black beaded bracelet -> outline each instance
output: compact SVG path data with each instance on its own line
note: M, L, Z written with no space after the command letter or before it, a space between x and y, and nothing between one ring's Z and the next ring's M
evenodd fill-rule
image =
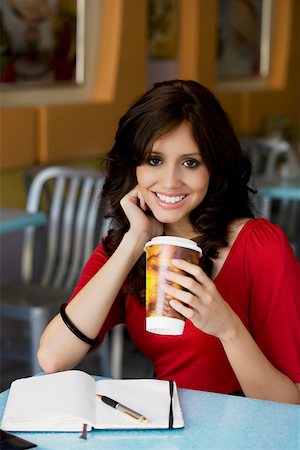
M71 321L67 315L65 310L67 305L67 303L63 303L60 308L60 312L62 319L71 332L76 335L79 339L90 345L95 345L99 343L99 339L97 336L94 340L86 336L79 330L76 327Z

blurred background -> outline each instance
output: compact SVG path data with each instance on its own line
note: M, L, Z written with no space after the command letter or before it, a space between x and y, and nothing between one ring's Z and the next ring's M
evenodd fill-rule
M213 90L218 96L246 150L253 160L262 195L259 204L263 215L278 222L285 230L299 258L299 214L300 184L299 180L300 130L300 1L294 0L0 0L1 43L0 50L0 84L1 106L0 211L3 219L8 209L26 210L28 192L33 178L45 166L58 166L97 170L102 167L106 153L111 147L119 119L133 101L156 81L177 78L197 80ZM11 230L0 235L1 253L0 268L2 286L21 281L21 260L25 230ZM17 322L8 323L5 317L2 321L1 344L1 389L8 387L12 379L32 373L27 363L8 357L3 349L9 328L21 330L21 338L13 336L12 341L25 340L28 335ZM122 329L123 350L121 360L123 377L152 376L152 365L135 349L127 335L126 330ZM90 373L101 373L98 354L90 355L82 367ZM282 197L270 194L274 181L286 190Z

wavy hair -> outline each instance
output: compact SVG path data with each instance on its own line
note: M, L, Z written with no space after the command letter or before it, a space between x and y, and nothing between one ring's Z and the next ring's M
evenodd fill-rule
M251 163L243 150L226 114L215 95L200 83L189 80L173 80L156 84L131 106L120 120L113 147L108 154L107 163L107 174L102 193L104 204L105 217L112 220L112 228L103 244L109 256L118 246L124 234L129 229L129 223L120 205L120 200L137 184L136 167L143 163L151 151L155 141L176 128L184 121L188 121L191 126L194 138L201 152L201 158L209 170L210 178L208 190L204 200L190 213L190 221L199 236L194 239L202 248L203 252L200 265L210 277L214 260L217 256L219 249L227 246L227 235L229 223L236 218L253 217L249 193L250 189ZM137 294L142 300L145 283L145 258L143 254L129 274L126 285L127 291Z

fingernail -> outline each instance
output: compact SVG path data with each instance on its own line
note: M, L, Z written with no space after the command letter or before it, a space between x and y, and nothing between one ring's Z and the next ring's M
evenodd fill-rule
M172 259L172 263L176 265L176 264L180 264L182 262L180 260L176 259Z

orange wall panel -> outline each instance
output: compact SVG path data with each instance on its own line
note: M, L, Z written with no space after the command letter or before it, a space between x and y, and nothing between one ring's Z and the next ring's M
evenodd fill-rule
M85 105L76 105L60 107L51 107L47 108L47 120L46 139L41 139L40 152L40 161L43 163L55 162L101 155L107 152L113 140L114 130L117 124L117 117L113 118L113 105L108 105L104 106L99 104L87 104ZM42 144L46 140L46 145Z
M0 116L0 150L1 154L0 161L0 169L9 169L15 167L21 167L31 165L35 162L37 155L37 111L33 108L7 108L1 111Z

